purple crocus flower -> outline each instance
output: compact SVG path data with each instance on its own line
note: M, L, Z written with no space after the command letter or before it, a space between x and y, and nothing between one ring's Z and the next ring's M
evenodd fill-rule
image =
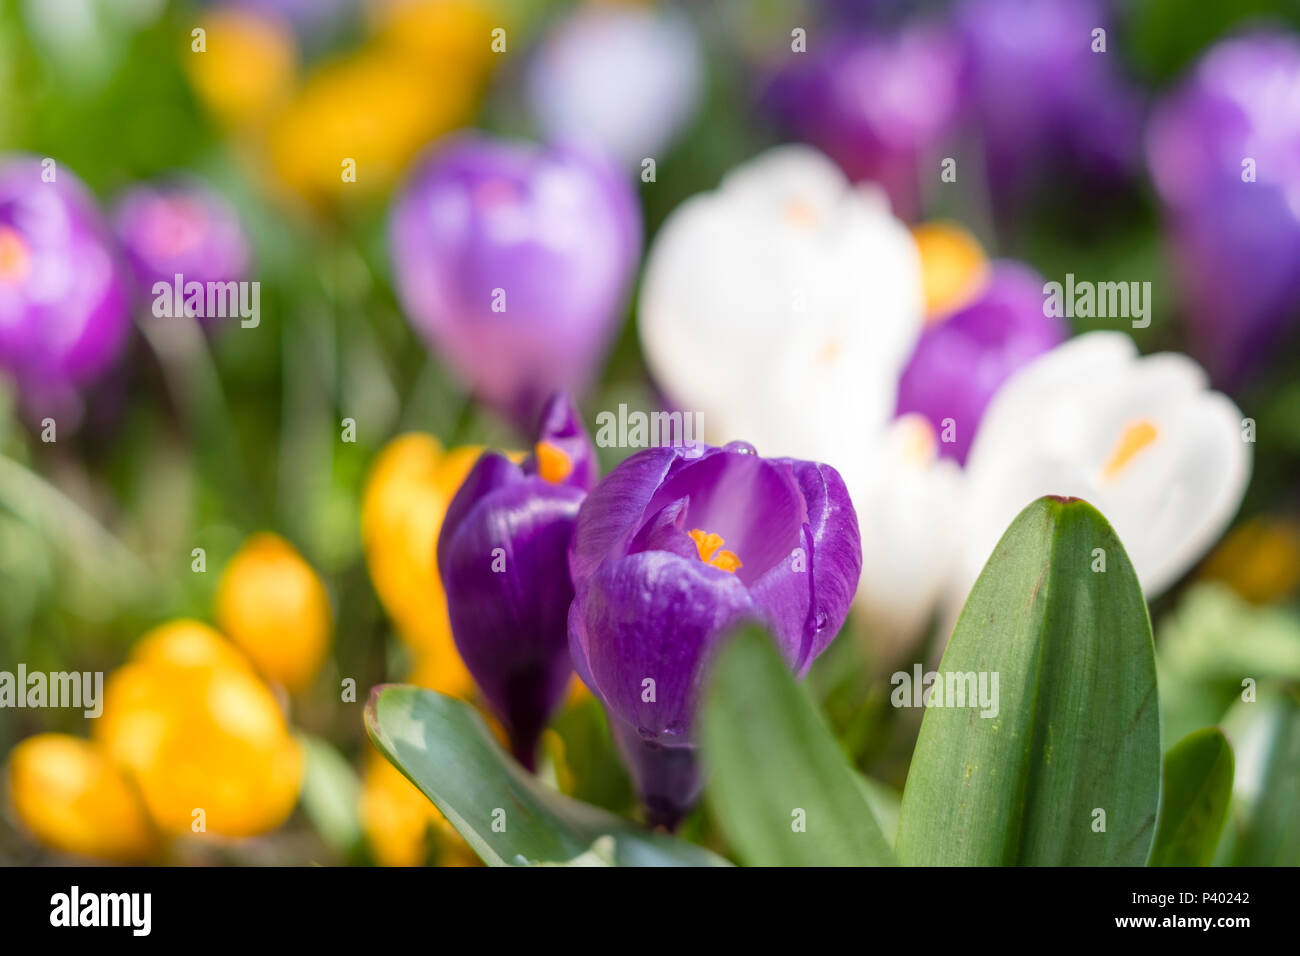
M579 506L598 476L594 448L566 396L558 395L546 406L534 451L519 465L494 451L482 455L448 507L437 545L437 563L445 590L455 645L471 675L508 732L515 757L526 767L533 770L537 743L551 713L564 695L572 673L567 642L567 615L573 592L565 559Z
M130 328L127 285L108 230L92 195L70 170L24 154L0 159L0 367L16 378L25 406L30 410L67 407L73 390L90 383L118 359Z
M835 39L804 54L791 54L786 64L774 74L763 96L765 106L786 130L830 155L851 179L876 181L889 192L895 212L906 217L916 213L920 204L920 188L923 161L933 158L937 170L937 148L949 132L960 104L960 51L952 37L941 26L917 22L892 35L881 32Z
M994 263L986 286L973 301L925 328L900 379L896 415L917 412L929 420L938 435L946 433L945 420L953 421L952 440L939 443L940 453L963 464L988 401L1010 374L1066 339L1068 331L1062 318L1045 314L1042 278L1034 270L1013 262Z
M1206 54L1185 82L1157 107L1148 129L1148 157L1155 184L1167 211L1174 257L1182 279L1193 348L1219 384L1235 388L1279 345L1288 327L1300 314L1300 107L1300 41L1292 35L1257 33L1222 41Z
M1141 103L1135 88L1118 71L1106 4L1100 0L964 0L953 10L953 21L963 47L964 80L969 110L980 128L992 185L1006 195L1038 174L1047 162L1067 162L1098 180L1126 176L1135 169L1140 155ZM1093 30L1107 30L1106 52L1093 52Z
M556 390L575 391L586 385L616 332L640 250L640 211L629 182L605 162L571 148L548 149L472 136L440 148L419 166L395 202L389 232L398 293L410 319L480 398L517 421L530 422L542 401Z
M248 242L236 212L222 196L198 181L178 180L163 183L139 185L126 192L118 202L113 219L142 299L155 294L155 283L163 283L170 291L179 280L182 290L187 283L242 281L246 276L250 257Z
M595 487L580 510L568 558L575 596L569 616L569 640L575 669L608 710L614 735L629 764L652 825L673 828L697 798L701 785L692 726L705 667L718 642L744 620L757 620L771 629L790 668L801 676L838 633L856 589L863 561L857 519L841 477L829 466L790 459L762 459L748 443L736 442L721 448L705 446L652 448L629 457Z

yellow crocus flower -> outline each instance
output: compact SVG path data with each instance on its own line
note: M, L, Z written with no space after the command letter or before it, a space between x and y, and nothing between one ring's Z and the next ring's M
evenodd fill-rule
M302 772L302 755L274 695L232 648L225 652L220 636L191 622L167 625L145 636L133 658L111 675L105 688L103 715L95 722L94 735L110 758L132 775L154 820L167 834L205 833L229 837L252 836L283 824L296 803Z
M288 100L296 80L297 52L295 39L286 25L248 10L232 7L211 10L202 19L201 26L206 32L203 52L193 51L191 37L187 34L186 41L192 45L182 59L197 97L222 123L239 128L259 126Z
M398 633L417 654L414 682L454 696L468 696L474 687L453 643L443 589L436 563L436 543L448 505L482 451L478 446L445 450L435 437L420 432L397 436L379 452L367 478L361 505L362 543L372 582Z
M30 737L18 744L10 754L7 778L10 801L19 822L43 844L68 853L123 863L143 862L156 858L163 848L161 838L149 817L139 791L95 743L63 734L45 733Z
M216 617L219 628L247 654L263 675L293 691L303 690L315 676L329 648L332 618L328 595L317 573L288 542L274 534L262 532L249 537L225 567L216 595Z

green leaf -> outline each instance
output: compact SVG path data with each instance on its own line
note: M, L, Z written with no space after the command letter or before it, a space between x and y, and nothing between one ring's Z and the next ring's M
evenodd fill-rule
M1187 588L1174 611L1164 616L1158 629L1157 662L1164 733L1175 740L1199 728L1221 722L1230 705L1242 695L1243 679L1248 676L1257 683L1268 681L1300 681L1300 615L1292 608L1253 605L1219 582L1203 582Z
M548 790L507 756L479 716L468 704L428 690L406 685L387 685L374 688L365 712L366 727L377 748L432 801L488 865L614 865L627 866L726 865L726 861L700 847L643 828L607 812Z
M702 713L702 744L708 775L707 795L713 817L740 858L750 865L892 865L894 858L869 805L864 787L805 692L796 683L767 635L753 627L744 629L717 657Z
M897 851L903 863L927 865L1143 865L1152 843L1159 794L1161 753L1154 655L1147 609L1130 561L1112 528L1092 506L1080 500L1050 497L1034 501L1012 522L974 585L939 667L945 707L927 707L903 796ZM982 681L986 699L973 706L956 693ZM898 682L892 698L897 705L907 704L910 688Z
M1257 700L1240 700L1224 719L1224 729L1234 744L1236 763L1231 814L1233 822L1222 859L1237 866L1300 866L1300 747L1300 699L1294 691L1261 689Z
M1215 726L1191 733L1179 741L1165 756L1162 800L1149 866L1209 866L1223 829L1231 794L1233 775L1233 753L1223 733Z
M301 733L298 738L304 756L304 773L300 800L308 817L324 841L337 852L345 855L356 850L361 845L362 833L357 811L361 785L353 769L333 745L324 739Z

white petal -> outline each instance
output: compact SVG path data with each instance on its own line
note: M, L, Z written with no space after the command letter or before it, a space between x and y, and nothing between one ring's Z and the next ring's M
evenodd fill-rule
M660 230L647 257L637 322L647 363L660 386L682 408L703 413L711 432L752 441L764 454L806 457L839 466L863 455L860 437L884 425L891 412L898 375L920 332L922 311L919 255L909 232L879 201L854 191L832 161L810 147L783 145L730 172L717 191L692 198L675 210Z
M1132 561L1148 598L1158 595L1194 564L1223 532L1241 502L1250 472L1250 450L1241 437L1241 414L1227 397L1207 390L1205 373L1187 357L1171 353L1139 358L1123 333L1090 333L1062 345L1017 374L991 402L967 462L964 553L954 580L954 603L963 599L1005 527L1028 502L1045 494L1072 495L1091 501L1111 522ZM1124 440L1136 427L1150 433L1136 444Z

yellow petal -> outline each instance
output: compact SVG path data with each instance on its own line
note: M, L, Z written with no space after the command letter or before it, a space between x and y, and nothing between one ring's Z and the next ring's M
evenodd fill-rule
M473 683L453 645L444 594L436 564L436 545L448 505L482 451L480 447L462 447L446 452L432 435L413 433L395 438L379 453L367 479L362 498L362 543L372 583L397 632L416 651L420 684L456 696L469 696Z
M49 733L30 737L15 746L9 758L8 781L10 800L20 823L43 843L64 852L119 862L142 862L157 857L163 845L138 790L95 743L66 735Z
M242 837L267 832L283 823L296 803L302 770L302 754L271 691L246 667L216 665L184 666L154 660L128 663L111 675L105 688L103 715L95 722L94 736L112 760L131 773L155 822L167 833Z
M187 51L181 58L198 98L223 122L237 126L260 125L287 99L292 89L297 63L296 43L290 30L273 20L239 8L223 8L206 12L201 24L206 31L205 53ZM187 32L186 43L192 42Z
M258 533L249 538L226 566L218 586L216 601L217 624L249 657L263 675L293 691L304 689L316 674L328 650L332 626L332 614L327 593L315 571L290 544L272 533Z
M979 243L970 232L953 223L936 221L917 225L912 231L922 260L922 278L927 321L939 320L973 299L986 284L989 273L988 262Z
M1206 561L1200 576L1224 581L1243 598L1254 603L1272 603L1286 600L1300 590L1300 523L1292 519L1265 516L1251 519L1234 529Z

